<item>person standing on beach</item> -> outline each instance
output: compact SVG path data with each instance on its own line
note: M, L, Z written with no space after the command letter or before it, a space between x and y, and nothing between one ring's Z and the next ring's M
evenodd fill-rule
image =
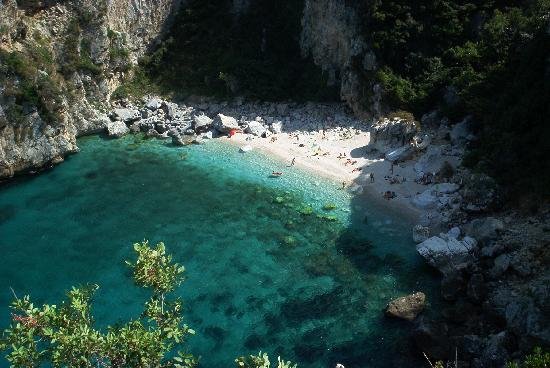
M374 175L371 171L370 176L370 182L373 183L374 183Z
M295 165L296 157L294 157L291 162L291 166L294 166Z

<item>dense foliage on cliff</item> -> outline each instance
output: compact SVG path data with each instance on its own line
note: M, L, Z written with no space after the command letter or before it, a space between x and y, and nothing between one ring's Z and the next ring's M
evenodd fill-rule
M545 121L550 112L550 67L547 60L550 55L550 0L500 0L484 1L478 0L444 1L438 0L415 2L405 0L379 1L367 2L362 9L365 13L364 34L376 53L379 69L375 76L367 76L381 82L386 92L386 100L391 107L413 111L418 117L439 104L450 118L460 119L469 113L474 116L481 139L473 149L466 163L489 172L507 184L514 184L512 189L548 193L550 186L550 167L548 163L550 127Z
M303 1L286 0L277 2L266 0L253 1L244 9L235 8L232 1L191 0L177 15L169 37L153 55L142 60L142 64L147 72L138 76L137 83L146 83L145 78L150 76L155 83L172 91L183 91L187 94L195 94L223 96L239 95L268 100L288 99L303 100L313 100L336 99L336 89L327 87L326 79L320 69L314 65L312 61L302 59L299 42Z
M143 312L139 317L128 322L108 327L105 332L95 327L92 311L93 297L99 286L91 285L71 289L67 294L67 300L58 305L44 305L40 307L32 303L29 295L22 298L16 297L12 305L11 326L3 331L3 335L0 339L0 350L8 352L6 356L12 367L37 367L45 364L57 367L79 367L83 368L104 367L192 368L198 366L198 359L192 355L182 351L186 338L196 333L184 323L182 301L170 295L183 281L184 267L172 261L172 256L166 254L164 243L160 243L153 247L146 241L134 245L136 256L135 262L126 262L132 270L136 285L151 290L151 297L144 304ZM266 368L270 367L269 356L261 353L256 356L239 357L235 361L238 368ZM296 366L279 358L277 368L295 368Z

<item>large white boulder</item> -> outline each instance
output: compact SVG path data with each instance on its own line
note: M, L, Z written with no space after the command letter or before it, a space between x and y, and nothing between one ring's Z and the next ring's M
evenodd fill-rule
M193 118L193 127L196 132L199 132L206 131L212 126L213 120L213 119L204 114L200 114L202 115L195 115Z
M424 154L422 155L414 166L415 173L436 173L437 175L446 159L443 156L443 150L441 146L429 146Z
M245 132L260 137L265 134L267 130L263 124L261 122L257 121L251 121L247 123L247 128L246 126Z
M224 133L228 133L232 130L235 129L239 129L239 126L237 121L235 118L221 114L218 114L214 124L216 129L221 132Z
M281 121L274 121L270 126L269 128L271 132L275 133L273 134L278 134L282 133L283 129L283 122Z
M154 98L150 98L146 103L146 106L148 110L155 111L162 107L163 102L162 99L161 99L157 97L152 97Z
M108 136L111 137L115 138L119 138L129 133L129 129L126 124L120 121L114 121L116 122L111 122L107 123L107 128L106 126Z
M119 108L121 109L115 109L113 112L115 119L127 123L133 122L141 119L142 117L140 111L135 109L123 108Z
M370 130L370 141L369 146L381 152L385 152L406 145L411 142L412 139L418 130L416 122L397 118L395 119L384 119L373 124Z
M447 273L465 268L473 259L473 252L477 246L477 242L474 238L466 237L462 240L451 237L444 239L440 237L434 236L417 245L416 248L418 253L432 266L436 268L443 273Z

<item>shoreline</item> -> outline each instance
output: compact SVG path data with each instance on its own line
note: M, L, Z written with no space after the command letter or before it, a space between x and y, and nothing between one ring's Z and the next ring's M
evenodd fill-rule
M284 163L290 168L291 161L295 158L295 166L310 173L327 179L335 183L338 187L345 181L347 190L362 205L372 203L406 220L414 225L425 212L413 206L410 199L414 194L427 188L415 183L411 165L395 166L394 173L401 172L403 177L407 178L406 182L395 185L390 184L384 177L390 174L390 163L382 159L367 159L364 154L360 157L352 157L358 155L356 152L368 144L370 139L369 132L358 131L353 138L339 140L334 138L334 132L316 132L307 134L307 138L302 137L296 138L297 133L292 134L284 133L275 134L276 140L272 141L268 138L255 137L245 134L236 134L230 138L226 137L214 138L233 146L239 149L248 146ZM312 153L311 146L307 146L303 141L312 140L317 140L324 135L320 145L312 148L317 151ZM389 200L382 197L386 190L396 191L397 197ZM351 157L353 161L357 162L353 165L346 165L346 160ZM370 172L374 174L375 179L374 183L370 183L369 176ZM337 158L340 153L345 153L347 158Z

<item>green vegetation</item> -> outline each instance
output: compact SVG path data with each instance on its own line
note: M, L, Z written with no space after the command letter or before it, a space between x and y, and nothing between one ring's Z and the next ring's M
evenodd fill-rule
M534 352L526 356L523 362L519 363L515 362L507 363L505 368L548 368L550 365L550 352L546 351L544 352L540 347L534 348Z
M133 277L137 285L151 290L151 297L144 303L143 312L140 316L126 323L109 326L105 332L95 328L92 312L93 297L98 285L89 285L71 289L67 295L67 299L59 305L44 305L40 307L33 304L29 296L21 298L16 297L12 304L12 321L10 327L4 330L0 343L0 350L7 351L6 357L12 367L20 368L37 367L46 364L56 367L78 367L82 368L109 367L160 368L164 367L181 368L189 368L198 366L198 359L183 350L186 339L196 332L183 323L182 313L183 306L181 299L172 297L171 293L183 282L184 267L172 261L172 257L166 254L164 244L160 243L153 247L144 241L133 245L137 256L135 262L127 262L133 273ZM243 357L236 359L237 367L246 368L270 368L268 355L261 353L257 356ZM296 368L289 362L284 362L278 358L278 368Z
M47 48L39 42L28 44L25 52L15 51L10 52L0 49L0 82L4 87L4 96L13 98L15 103L7 105L7 119L17 125L24 124L25 112L31 110L36 107L41 116L46 122L54 124L63 108L61 93L62 89L61 84L55 73L52 56Z
M183 91L187 94L199 94L223 97L240 95L267 100L293 99L298 100L320 100L335 99L337 96L335 88L327 88L326 77L311 61L304 61L300 55L299 38L303 1L284 0L276 2L265 0L253 1L246 13L237 17L231 10L232 1L226 0L218 1L190 0L176 18L169 37L155 54L141 61L142 66L155 83L167 90Z
M469 165L488 172L509 188L512 195L521 195L518 189L528 193L549 193L550 186L550 166L548 158L550 148L546 142L550 136L549 124L544 121L550 112L550 83L546 61L550 52L550 36L547 32L550 10L550 0L492 0L430 1L414 2L406 0L379 1L364 2L363 9L366 19L364 33L377 56L379 68L375 75L364 73L366 80L378 80L384 87L386 100L392 108L411 111L418 117L437 106L449 117L457 120L469 114L473 115L476 127L482 138L466 161Z

